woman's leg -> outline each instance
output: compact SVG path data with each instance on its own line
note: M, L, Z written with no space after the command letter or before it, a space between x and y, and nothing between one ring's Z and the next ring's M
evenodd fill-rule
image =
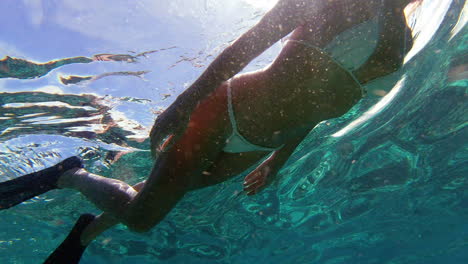
M196 186L200 179L202 172L213 165L225 144L225 140L230 130L227 108L226 91L225 87L219 89L207 99L201 102L192 115L190 124L186 131L168 151L161 154L155 163L154 167L146 183L140 192L122 181L103 177L90 173L83 169L69 170L60 177L58 184L59 188L72 188L78 190L98 207L106 213L99 217L94 224L95 228L89 230L87 237L92 238L96 234L119 221L135 231L146 231L158 223L176 204L192 186ZM112 221L113 217L117 221Z
M188 191L203 182L204 172L215 164L224 146L231 129L227 108L226 86L221 86L206 99L202 101L192 113L189 124L185 132L167 152L161 153L144 187L129 204L122 218L123 222L131 229L135 231L147 231L164 218L164 217Z
M146 184L146 182L142 182L132 187L124 182L117 180L104 177L90 173L83 169L73 169L66 172L60 177L58 184L59 188L71 188L79 191L84 195L100 209L104 211L101 215L97 216L84 230L81 236L81 245L86 246L100 234L106 230L119 223L124 223L132 230L141 232L146 231L163 219L183 196L186 192L188 188L187 186L186 177L175 177L178 175L183 176L184 174L188 176L196 174L189 174L183 166L182 162L173 162L182 158L178 155L169 153L157 161L151 174L156 180L149 183L154 185L144 196L135 202L138 193ZM176 144L174 148L178 149L182 144ZM188 155L184 152L183 157L190 157L193 155ZM174 163L174 166L167 166L170 162ZM193 159L192 161L185 164L195 164ZM183 151L172 151L172 153L178 153ZM133 212L128 209L131 204Z
M118 222L123 223L133 230L138 231L145 231L157 224L171 210L187 191L219 183L241 173L267 154L266 152L232 153L225 153L221 150L224 148L226 139L232 131L227 108L227 101L226 86L222 85L211 95L199 104L192 114L190 123L186 131L168 151L161 153L148 179L140 192L141 185L132 187L121 181L107 178L92 174L82 169L66 173L59 179L59 188L73 188L81 192L99 208L105 212L100 216L86 229L82 238L83 242L87 243L100 233ZM261 78L257 73L246 75L238 76L239 82ZM253 81L252 85L259 83Z

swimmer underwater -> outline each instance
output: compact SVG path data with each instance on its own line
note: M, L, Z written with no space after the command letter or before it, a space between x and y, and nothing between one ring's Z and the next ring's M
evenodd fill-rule
M157 157L147 180L131 186L124 182L92 174L84 169L82 160L78 157L70 157L52 167L0 183L0 209L6 209L53 189L71 188L80 192L104 213L99 215L85 214L81 215L70 233L44 263L78 263L85 249L100 233L121 222L134 232L146 232L158 224L171 211L187 192L220 183L236 176L261 160L266 159L245 177L243 188L247 195L255 194L272 182L278 172L301 141L319 122L343 115L364 96L363 85L372 80L390 74L401 67L404 56L412 46L411 32L405 20L404 9L419 4L423 0L280 0L253 28L243 34L222 52L193 84L163 113L157 119L150 134L152 150ZM366 30L358 33L362 41L375 43L375 48L369 51L368 59L359 65L345 66L331 44L337 35L361 25L375 26L376 31ZM290 34L280 53L270 65L258 71L238 74L246 65L268 48Z

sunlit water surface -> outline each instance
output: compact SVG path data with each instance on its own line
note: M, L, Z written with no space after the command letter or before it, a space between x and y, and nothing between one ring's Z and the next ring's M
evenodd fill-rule
M468 158L467 55L466 3L462 1L433 1L426 2L412 24L417 35L416 43L402 70L369 86L370 94L343 117L320 123L297 149L273 186L252 197L237 194L242 188L242 175L226 183L188 194L161 224L147 234L132 234L123 225L113 228L99 237L85 253L82 263L373 263L451 263L468 263ZM86 159L86 167L93 172L135 183L145 178L152 164L147 136L153 120L206 66L220 50L258 20L268 7L265 1L161 1L141 1L137 4L120 3L108 6L109 1L70 1L2 2L1 31L5 33L0 42L0 54L41 61L58 58L108 52L121 53L177 47L150 55L134 64L104 62L86 65L70 65L53 71L43 78L30 80L0 79L0 181L6 180L51 165L68 156L79 155ZM39 263L60 243L80 214L98 211L78 194L68 189L50 192L9 210L0 212L0 263ZM151 70L144 80L130 77L114 77L80 85L63 86L57 80L59 74L93 74L124 69L129 70ZM268 63L280 47L281 42L247 68L255 69Z

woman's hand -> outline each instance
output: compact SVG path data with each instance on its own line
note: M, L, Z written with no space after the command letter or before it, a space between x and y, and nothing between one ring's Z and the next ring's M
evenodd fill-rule
M257 193L267 186L273 177L269 177L271 172L271 169L269 165L264 162L253 171L246 176L243 183L244 189L247 195L253 195Z
M278 159L278 154L282 151L276 150L272 155L265 160L256 168L245 177L243 185L245 191L247 195L253 195L257 193L263 189L270 184L273 180L279 169L281 168L285 161L283 157Z

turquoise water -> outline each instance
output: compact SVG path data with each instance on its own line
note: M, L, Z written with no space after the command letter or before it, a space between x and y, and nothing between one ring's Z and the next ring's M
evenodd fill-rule
M463 14L464 1L453 1L445 13L442 3L436 11L430 11L431 19L420 23L419 43L421 47L399 72L369 86L370 96L362 100L346 116L320 123L296 150L273 186L252 197L237 194L242 188L242 175L228 182L188 194L161 224L146 234L132 234L123 226L116 227L101 235L87 250L81 263L374 263L451 263L468 263L468 161L467 51L466 6ZM160 107L167 106L168 102L163 99L168 90L159 91L150 74L145 81L128 77L97 81L83 86L63 87L56 81L55 71L52 77L22 81L7 79L0 84L0 180L6 180L52 164L65 157L78 154L86 159L86 166L93 172L135 183L145 178L152 164L148 148L147 132ZM81 213L98 211L78 194L68 190L50 192L13 208L0 212L0 263L40 263L62 240ZM96 69L117 70L125 66L127 70L144 70L156 63L151 58L135 65L98 66ZM184 52L176 49L154 55L159 60L177 57ZM201 71L191 65L179 71L188 74L187 81ZM73 66L58 71L86 73L87 65ZM71 47L69 53L56 51L65 57L82 55ZM142 45L141 50L151 50L149 46ZM171 73L166 66L161 72ZM171 46L160 44L159 48ZM440 17L440 25L435 22Z

